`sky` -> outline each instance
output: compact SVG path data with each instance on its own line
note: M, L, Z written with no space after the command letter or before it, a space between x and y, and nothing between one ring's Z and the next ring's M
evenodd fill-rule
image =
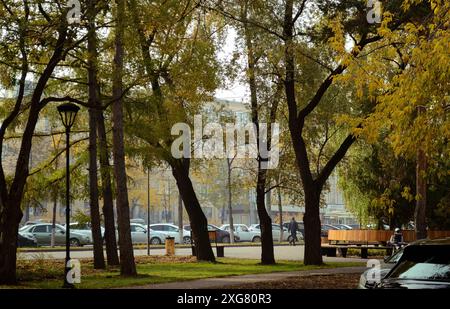
M230 85L226 88L221 88L217 89L215 93L215 97L223 100L236 101L247 101L249 97L247 86L239 81L235 81L234 83ZM235 46L235 41L237 37L237 33L233 28L229 28L228 31L225 42L222 47L222 50L218 52L218 56L219 60L225 62L229 62L232 56Z

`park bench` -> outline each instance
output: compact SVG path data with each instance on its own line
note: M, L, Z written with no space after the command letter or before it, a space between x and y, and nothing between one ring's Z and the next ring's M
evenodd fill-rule
M368 249L375 250L381 250L385 252L384 256L385 255L391 255L392 253L393 247L389 246L371 245L362 245L364 244L356 245L345 245L325 244L321 245L322 254L328 257L332 257L341 256L345 258L347 255L348 249L355 249L360 251L361 258L368 258Z

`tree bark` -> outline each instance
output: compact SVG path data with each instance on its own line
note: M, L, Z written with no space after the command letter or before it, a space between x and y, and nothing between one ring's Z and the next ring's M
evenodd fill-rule
M99 112L98 131L100 162L100 170L102 187L103 203L103 212L105 229L104 238L106 248L107 264L111 266L115 265L119 265L119 260L116 235L115 220L112 188L110 167L105 123L104 117L102 112Z
M133 276L137 275L134 257L133 247L131 238L130 219L130 212L127 188L127 182L125 162L124 142L122 101L123 87L123 57L124 55L123 44L125 9L125 0L116 0L116 16L115 39L115 52L113 68L114 68L113 77L113 99L112 110L113 132L113 145L114 167L114 172L116 184L116 201L118 220L121 275L128 276Z
M181 159L177 160L172 160L170 163L173 175L176 180L177 185L189 217L191 229L191 236L195 244L197 255L197 260L215 262L215 257L212 250L207 227L207 220L202 210L196 195L191 181L189 177L189 167L190 163L189 159Z
M97 116L98 112L94 109L90 107L89 112L89 188L90 206L91 230L93 241L94 269L105 269L105 264L103 250L103 241L101 233L101 228L99 208L99 201L97 165L97 124L98 120ZM95 26L95 0L89 0L87 12L88 23L88 92L89 96L88 101L89 105L94 106L98 106L98 95L97 91L98 87L97 74L97 40Z
M244 31L247 53L248 79L248 83L250 90L251 109L252 121L256 128L256 136L258 147L258 163L256 189L256 197L257 211L260 223L261 235L261 243L262 247L261 256L261 264L275 264L273 244L272 225L272 221L266 209L265 200L265 193L267 170L262 168L262 162L259 150L260 133L258 119L258 107L257 88L255 72L255 65L256 67L252 36L248 22L246 22L248 17L248 4L246 1L243 9Z

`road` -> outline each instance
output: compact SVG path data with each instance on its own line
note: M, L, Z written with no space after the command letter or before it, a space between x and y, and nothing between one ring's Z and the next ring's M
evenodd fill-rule
M225 247L224 251L225 257L249 259L261 259L261 247L250 246L248 247ZM274 246L275 260L303 260L304 252L304 245L298 245L296 246ZM18 259L65 259L65 251L51 252L39 251L41 252L18 252ZM325 262L336 262L340 261L345 262L356 261L367 262L367 260L363 259L332 257L323 257ZM89 258L93 257L93 251L71 251L71 258ZM192 252L190 248L176 248L175 254L181 256L191 255ZM163 249L151 249L151 255L165 255L165 250ZM135 249L134 252L134 256L142 256L147 254L147 250Z

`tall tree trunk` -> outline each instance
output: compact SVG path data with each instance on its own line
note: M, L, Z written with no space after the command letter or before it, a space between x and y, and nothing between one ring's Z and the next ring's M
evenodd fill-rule
M250 92L251 107L252 121L256 128L256 136L258 147L258 163L256 189L256 197L257 211L259 219L261 231L261 243L262 247L261 256L261 264L275 264L272 229L272 221L266 209L265 200L265 194L267 170L263 169L260 151L260 134L258 109L257 88L255 72L256 67L252 36L248 21L247 23L248 13L248 1L246 1L242 10L244 31L247 53L247 73Z
M229 214L230 236L230 242L234 244L234 225L233 220L232 199L232 186L231 179L232 165L233 159L227 158L227 179L228 199L228 210Z
M297 164L301 178L305 196L305 213L304 217L305 231L304 240L305 238L305 250L304 265L312 264L319 265L323 263L321 252L319 204L320 191L315 188L315 184L310 170L308 157L305 143L302 136L303 124L304 119L299 120L297 112L297 104L295 96L295 67L293 43L293 29L294 25L293 16L293 0L287 0L285 6L285 12L283 30L283 34L286 39L284 55L285 61L285 89L289 115L289 127Z
M19 223L22 217L22 213L20 209L20 199L15 201L10 201L8 206L1 216L2 221L1 224L1 233L2 239L0 245L0 284L16 284L16 270L17 238Z
M116 203L118 219L121 275L133 276L137 275L131 236L130 221L130 212L127 188L127 182L125 162L123 119L122 100L123 90L123 57L124 55L123 44L125 9L125 0L116 0L116 16L115 39L115 49L113 77L113 101L112 110L113 132L113 145L114 167L114 172L116 184Z
M119 260L116 235L115 230L115 224L114 211L113 196L111 178L108 149L104 117L102 112L99 112L98 116L98 136L99 142L100 164L100 170L102 187L103 203L103 212L105 229L104 234L104 239L106 247L107 263L109 265L119 265Z
M91 230L93 241L94 269L105 269L105 264L103 250L103 241L101 233L101 226L99 208L99 201L97 165L97 135L98 111L93 108L89 108L89 188L90 204ZM88 27L88 92L89 96L88 101L89 105L94 106L99 106L98 98L97 63L98 59L97 54L97 41L95 25L96 9L94 0L89 0L87 9Z
M305 233L304 238L305 244L308 244L308 249L305 248L304 257L304 261L305 265L313 264L322 263L321 246L321 233L320 210L320 190L313 188L306 188L305 191L305 202L304 225Z
M207 227L207 220L202 210L196 195L191 181L189 177L189 167L190 163L189 159L180 159L175 161L172 160L170 163L173 175L176 180L177 185L180 192L186 209L188 214L191 228L191 236L195 244L197 255L197 260L199 260L215 262L215 257L212 250Z

